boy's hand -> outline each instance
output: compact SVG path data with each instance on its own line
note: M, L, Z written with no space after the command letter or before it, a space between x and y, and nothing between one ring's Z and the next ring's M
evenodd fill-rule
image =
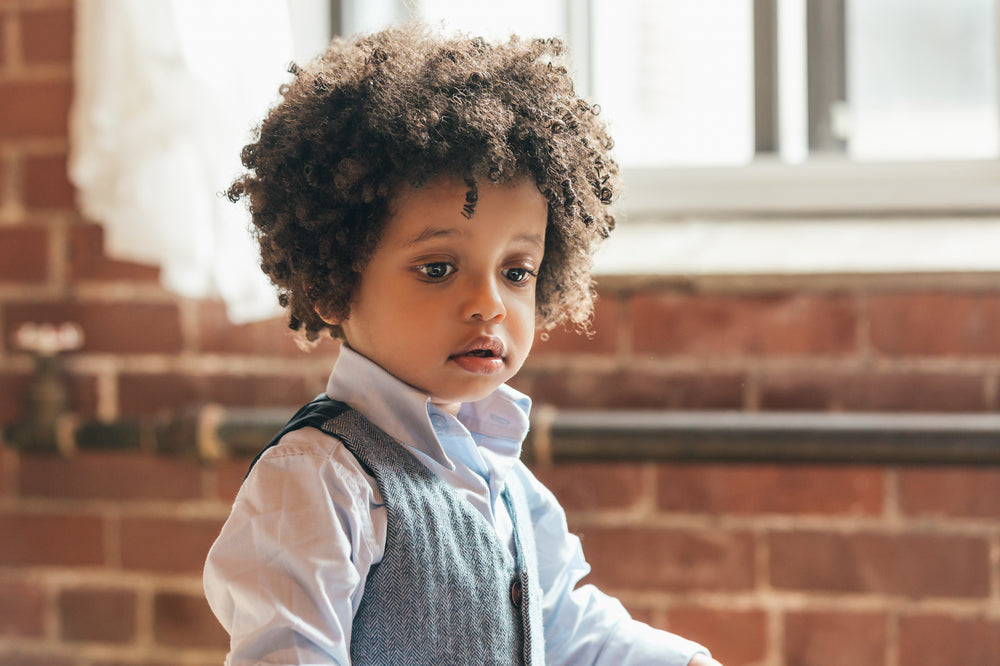
M700 653L694 656L689 662L688 666L722 666L721 663L704 654Z

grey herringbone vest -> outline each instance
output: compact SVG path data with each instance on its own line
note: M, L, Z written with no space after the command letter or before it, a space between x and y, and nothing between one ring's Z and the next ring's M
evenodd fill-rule
M311 425L340 439L376 481L387 513L386 547L382 561L370 570L361 602L352 624L351 658L357 666L501 664L543 664L540 594L532 529L517 529L517 519L529 517L520 486L512 482L502 494L515 527L516 560L500 542L492 525L448 484L431 473L403 447L345 404L322 398L304 407L268 445L272 446L288 431Z

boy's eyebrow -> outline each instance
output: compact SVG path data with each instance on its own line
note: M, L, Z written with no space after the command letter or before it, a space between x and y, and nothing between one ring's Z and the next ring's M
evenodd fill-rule
M453 228L427 227L417 235L410 240L406 241L405 246L411 246L429 240L444 237L459 235L461 234L460 230Z
M518 236L513 240L518 241L524 241L537 246L544 249L544 242L543 235L539 234L525 234Z

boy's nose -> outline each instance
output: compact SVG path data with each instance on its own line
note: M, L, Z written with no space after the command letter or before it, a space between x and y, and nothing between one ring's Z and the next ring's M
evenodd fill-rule
M501 320L506 317L506 309L499 290L499 286L494 278L482 278L471 283L463 305L463 317L467 320L480 320L484 321Z

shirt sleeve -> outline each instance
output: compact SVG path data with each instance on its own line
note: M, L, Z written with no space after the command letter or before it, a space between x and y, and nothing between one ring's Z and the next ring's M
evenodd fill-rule
M603 593L592 585L577 586L590 571L590 565L585 560L579 538L569 532L564 512L553 495L522 465L518 465L530 507L539 563L539 581L543 595L543 618L547 664L584 664L626 666L685 666L696 653L709 654L708 650L698 644L671 633L653 628L632 618L618 600Z
M306 428L290 433L261 457L238 493L230 515L208 555L204 573L204 585L209 605L231 637L229 664L350 664L349 651L352 623L370 566L382 558L375 522L383 505L373 482L339 440L312 429Z

